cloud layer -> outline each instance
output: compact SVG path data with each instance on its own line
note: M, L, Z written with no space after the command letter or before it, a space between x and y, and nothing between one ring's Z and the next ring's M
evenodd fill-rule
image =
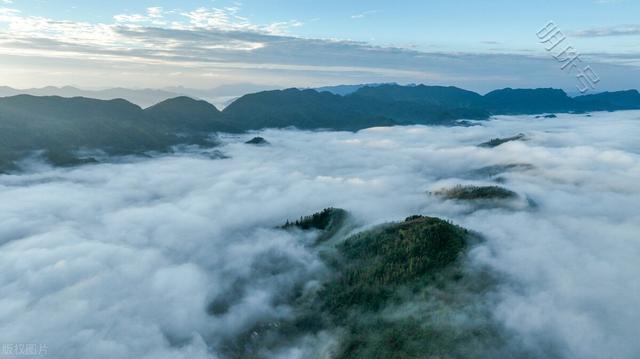
M3 343L45 343L52 358L208 358L223 357L255 327L280 322L294 315L286 297L297 289L312 290L328 271L316 253L305 246L306 237L273 229L284 222L332 205L350 210L361 228L418 214L444 217L486 236L486 243L472 251L472 260L491 268L502 278L493 313L529 347L535 349L552 348L566 358L635 358L640 351L635 335L640 321L638 276L640 184L639 112L621 112L609 114L561 115L556 119L534 119L530 117L504 117L473 127L409 127L377 128L354 133L269 130L258 133L273 145L260 148L243 144L248 137L223 136L223 160L200 150L184 150L172 155L141 159L131 158L71 169L37 168L22 175L0 175L0 331ZM489 179L470 179L469 172L486 166L515 163L533 165L501 176L504 186L537 203L536 209L516 211L502 208L474 210L465 205L428 196L425 192L456 184L491 184ZM315 337L293 338L276 351L264 355L302 358L321 354L328 342L340 339L332 332ZM506 137L523 131L529 140L487 149L474 146L493 137Z
M394 47L380 47L367 43L336 39L303 38L290 35L291 29L305 25L295 18L266 24L257 24L242 16L238 7L214 8L199 8L183 11L151 7L145 13L117 14L112 22L96 23L62 20L29 15L7 5L0 8L0 58L4 64L0 73L7 85L20 88L50 85L109 86L129 86L133 83L147 87L182 85L194 87L208 87L227 83L250 82L270 85L306 87L342 83L393 82L424 83L455 85L478 91L487 91L500 87L558 87L575 90L575 76L564 73L553 59L526 51L483 53L441 53ZM610 57L594 55L588 62L601 62L594 66L602 79L602 89L634 88L640 78L637 68L627 63L610 63ZM368 11L355 17L375 14ZM537 40L532 35L532 46Z

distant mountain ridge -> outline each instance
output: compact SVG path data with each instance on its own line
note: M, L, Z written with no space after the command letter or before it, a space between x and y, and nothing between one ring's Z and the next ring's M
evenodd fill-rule
M600 93L591 95L584 95L570 98L563 90L549 88L539 89L515 89L507 88L493 91L484 96L486 106L494 115L509 114L516 115L523 114L560 113L580 113L592 111L612 111L640 109L640 93L636 90L630 90Z
M84 97L105 100L120 99L124 99L137 105L143 108L147 108L165 100L182 96L186 96L207 101L217 106L225 106L235 99L247 93L276 89L278 86L262 85L247 83L221 85L207 89L199 89L180 87L168 87L160 89L143 89L118 87L105 89L82 89L71 86L58 87L50 86L39 88L17 89L6 86L0 86L0 97L7 97L19 95L46 96L57 96L69 98L78 97Z
M609 110L609 108L613 107L617 110L625 110L638 109L638 105L640 102L640 93L636 90L625 90L627 91L605 92L596 94L580 96L573 98L579 103L589 107L593 110Z
M59 87L49 86L41 88L17 89L5 86L0 86L0 97L6 97L20 95L45 96L58 96L67 98L82 97L98 99L102 100L123 99L136 104L141 107L145 108L162 101L166 99L177 97L183 95L183 93L170 91L159 89L138 89L116 88L97 90L87 90L69 86Z
M321 129L354 131L370 127L417 124L436 125L453 125L459 120L484 120L493 115L510 115L567 112L607 111L640 109L640 93L636 90L621 91L574 97L569 97L564 91L556 89L501 89L482 95L461 88L440 86L382 84L362 87L348 95L338 95L328 92L294 89L263 91L242 96L221 111L210 103L184 96L167 99L145 109L125 100L101 100L82 97L35 96L22 95L0 98L0 169L9 167L16 160L36 150L44 150L49 159L58 164L72 164L74 160L73 152L79 149L99 149L114 154L126 154L154 150L161 151L180 143L209 144L209 135L214 132L228 132L232 133L269 128L293 127L309 130Z
M395 83L368 83L366 84L342 85L330 86L318 87L312 89L321 92L328 92L336 95L345 96L353 93L364 87L375 87L385 85L398 85Z

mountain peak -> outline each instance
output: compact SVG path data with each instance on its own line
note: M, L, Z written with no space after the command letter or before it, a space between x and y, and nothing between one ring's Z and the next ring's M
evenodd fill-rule
M219 117L220 111L213 105L203 100L199 100L184 96L178 96L180 97L171 98L158 103L144 110L150 113L157 112L162 112L176 114L186 114Z

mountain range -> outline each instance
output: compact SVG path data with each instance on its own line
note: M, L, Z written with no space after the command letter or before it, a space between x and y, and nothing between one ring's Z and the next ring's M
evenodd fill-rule
M459 120L484 120L493 115L509 115L566 112L610 111L640 109L640 93L636 90L620 91L573 97L558 89L504 89L493 91L485 95L455 87L415 85L378 84L374 86L365 86L343 96L326 91L292 89L263 91L242 96L221 111L210 103L184 96L167 99L145 109L128 101L120 99L105 100L77 97L19 95L0 98L0 169L7 169L17 160L34 151L42 150L49 160L57 164L73 164L78 160L73 153L81 149L101 150L111 154L128 154L154 150L161 151L177 144L210 144L210 133L225 132L235 133L266 128L294 127L309 130L325 129L354 131L370 127L415 124L438 125L453 125Z
M198 89L182 87L168 87L160 89L137 89L117 87L118 88L98 89L82 89L71 86L58 87L50 86L39 88L18 89L5 86L0 86L0 97L6 97L24 94L28 95L39 96L84 97L105 100L120 99L124 99L141 107L146 108L165 100L181 96L187 96L192 98L205 100L220 107L223 107L244 94L249 93L280 88L277 86L263 85L248 83L222 85L206 89Z
M51 86L35 88L18 89L6 86L0 86L0 97L14 96L23 94L37 96L84 97L105 100L124 99L141 107L146 108L168 99L182 96L186 96L207 101L221 108L226 106L244 94L270 90L281 89L281 86L255 84L251 83L239 83L222 85L206 89L189 88L181 86L175 86L158 89L141 89L120 87L103 89L83 89L72 86L65 86L61 87ZM341 85L312 88L319 92L329 92L342 96L350 94L363 87L370 86L370 87L384 85L376 83L369 84Z

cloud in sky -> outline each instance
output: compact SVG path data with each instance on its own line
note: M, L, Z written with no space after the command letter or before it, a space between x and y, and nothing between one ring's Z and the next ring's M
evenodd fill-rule
M597 28L593 28L571 32L570 34L574 36L581 37L598 37L621 36L635 36L640 35L640 25L620 25L618 26L605 27Z
M594 0L594 3L599 4L610 4L621 3L625 1L626 0Z
M295 315L286 299L299 286L311 291L327 272L317 253L304 245L311 238L274 229L276 225L331 205L348 209L362 228L416 214L441 216L482 234L487 240L471 252L472 261L491 267L502 279L494 302L489 303L498 320L519 336L519 344L544 351L553 347L565 358L634 358L640 349L636 336L640 318L637 258L640 254L638 202L640 198L640 143L637 111L583 115L560 115L556 120L506 116L479 126L450 128L417 126L371 129L354 133L269 130L259 133L273 144L259 149L242 143L253 135L225 137L220 150L229 158L213 159L205 153L186 150L171 155L142 159L115 159L110 163L67 169L37 168L22 175L0 175L0 290L0 330L4 342L45 343L51 358L216 358L256 326L284 321ZM471 212L468 206L427 196L425 192L458 183L493 184L490 180L468 178L469 171L486 166L525 162L533 168L503 174L504 186L537 202L536 210L485 209ZM284 338L277 352L288 358L314 358L337 333L324 333L316 337ZM491 138L508 136L524 131L529 141L513 142L490 150L474 146ZM209 303L217 302L219 308L208 314Z
M296 19L257 25L241 15L238 7L202 8L181 11L150 6L144 13L117 14L111 23L96 23L59 20L25 14L16 9L1 7L0 12L0 58L3 64L0 74L5 84L20 88L51 85L162 87L176 85L203 87L227 83L250 82L279 86L315 86L340 83L397 82L457 85L479 91L487 91L497 87L545 87L552 86L575 90L575 77L562 72L552 58L525 53L437 53L394 47L383 47L349 40L306 38L289 35L289 30L305 25ZM596 66L604 89L633 88L639 81L637 71L622 64L602 64ZM165 76L178 73L182 76Z
M362 19L379 12L378 10L368 10L370 11L365 11L361 13L355 14L350 17L353 19Z

